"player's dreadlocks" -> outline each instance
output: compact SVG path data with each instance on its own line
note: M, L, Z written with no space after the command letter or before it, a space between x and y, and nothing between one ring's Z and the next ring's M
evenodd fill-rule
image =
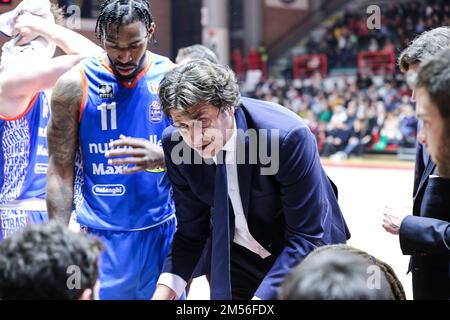
M110 27L115 24L117 34L120 26L124 24L129 24L138 21L142 21L145 25L148 33L149 31L150 33L151 25L154 20L150 10L150 6L147 0L106 0L102 5L100 9L100 14L96 25L95 32L98 39L103 42ZM152 41L156 43L154 36Z

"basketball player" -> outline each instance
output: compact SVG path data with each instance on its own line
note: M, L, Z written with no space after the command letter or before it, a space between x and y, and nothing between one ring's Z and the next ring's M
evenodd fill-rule
M98 46L77 33L28 12L24 12L17 17L14 24L15 45L8 48L15 49L14 53L5 51L8 44L3 48L0 72L0 131L2 135L0 162L0 215L1 227L0 240L8 237L29 223L45 222L48 218L45 202L45 183L48 160L46 130L50 114L48 89L52 88L58 78L85 57L101 50ZM51 58L54 53L54 45L60 47L67 55ZM40 41L47 46L32 48L31 41ZM59 10L54 10L54 15L59 14ZM31 55L28 50L34 50ZM49 57L46 59L38 57Z
M79 70L72 70L62 77L55 86L52 102L52 115L48 131L49 153L49 165L47 185L47 202L50 218L62 220L66 223L69 219L73 197L75 155L79 150L81 154L84 180L82 186L83 201L77 216L78 223L90 234L98 236L104 242L105 250L100 261L100 299L151 299L175 230L174 204L170 192L170 184L165 172L161 138L162 131L170 124L162 112L157 94L159 83L164 75L173 65L169 59L147 51L147 44L154 36L155 26L148 2L144 0L107 0L101 7L96 29L96 33L105 50L99 57L90 58L83 62Z

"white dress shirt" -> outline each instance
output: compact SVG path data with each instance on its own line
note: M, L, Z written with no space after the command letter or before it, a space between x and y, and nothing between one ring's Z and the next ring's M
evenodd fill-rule
M239 188L237 167L236 160L236 145L237 133L235 124L234 122L233 134L223 148L226 152L226 157L225 161L227 170L227 175L228 193L233 209L235 217L235 229L233 241L238 244L257 254L262 258L270 257L270 253L257 242L250 233L245 215L244 214ZM215 163L217 163L217 159L215 156L213 159Z
M236 159L236 144L237 136L236 125L234 121L232 135L223 148L226 153L226 157L225 161L227 170L227 175L228 193L233 209L235 217L235 229L233 242L244 247L257 254L262 258L265 258L271 255L268 251L257 242L251 234L249 230L248 225L243 209L239 186ZM162 284L167 286L176 292L178 298L180 297L184 290L186 283L182 278L174 274L166 273L162 273L158 281L158 284ZM213 157L214 162L217 163L217 158Z

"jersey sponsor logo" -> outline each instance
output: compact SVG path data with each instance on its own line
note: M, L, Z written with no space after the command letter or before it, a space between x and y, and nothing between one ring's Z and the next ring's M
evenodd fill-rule
M127 165L118 165L114 166L106 165L106 166L102 163L93 163L92 165L92 169L93 175L118 175L123 173L123 169L127 168Z
M44 146L40 144L39 143L37 150L37 155L44 156L48 156L48 149Z
M161 107L158 101L153 101L151 107L150 105L150 109L149 118L150 122L155 123L160 123L162 120L162 112Z
M97 184L92 187L92 191L95 195L100 196L121 196L125 194L125 190L126 190L125 186L121 184Z
M113 87L112 85L104 84L103 85L99 85L98 91L100 100L101 99L106 99L113 98Z
M109 144L115 140L111 139L110 138L110 142L100 143L89 143L88 146L89 150L89 154L104 154L111 149L109 145L111 145ZM156 144L160 146L162 146L162 141L160 138L159 140L157 135L149 135L149 141L154 144ZM116 150L134 149L130 146L125 146L123 147L119 147L113 148Z
M34 169L35 174L46 174L47 172L48 164L44 163L36 163Z
M147 83L148 89L150 93L155 95L158 94L159 90L159 82L152 81L148 81Z
M1 210L1 230L3 238L4 239L9 237L18 231L24 228L28 223L28 216L27 211L21 210Z
M47 136L47 127L39 127L38 130L38 135L39 137L43 137L46 138Z
M115 140L112 139L111 138L109 143L89 143L89 153L92 154L104 154L111 149L109 146L109 144ZM125 149L132 149L132 147L130 146L123 146L125 147L120 147L114 148L118 150Z

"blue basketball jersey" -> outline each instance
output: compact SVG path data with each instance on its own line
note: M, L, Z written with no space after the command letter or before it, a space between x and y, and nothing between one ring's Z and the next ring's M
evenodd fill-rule
M148 65L131 84L118 81L112 70L98 57L90 58L82 62L80 71L83 79L84 94L80 114L79 140L82 163L82 201L77 216L78 223L96 229L122 231L143 229L160 224L174 215L174 209L170 184L165 171L141 172L133 174L122 174L123 165L108 165L105 152L109 150L109 143L119 138L121 134L130 137L143 138L161 146L161 136L164 129L169 125L169 121L163 114L158 96L159 84L165 73L174 66L168 58L147 52Z
M26 110L22 115L12 119L5 118L0 116L0 129L2 141L1 147L0 166L0 205L7 204L11 201L33 198L45 199L45 190L46 176L48 164L48 151L46 135L48 122L50 114L50 109L48 99L44 91L36 94Z

